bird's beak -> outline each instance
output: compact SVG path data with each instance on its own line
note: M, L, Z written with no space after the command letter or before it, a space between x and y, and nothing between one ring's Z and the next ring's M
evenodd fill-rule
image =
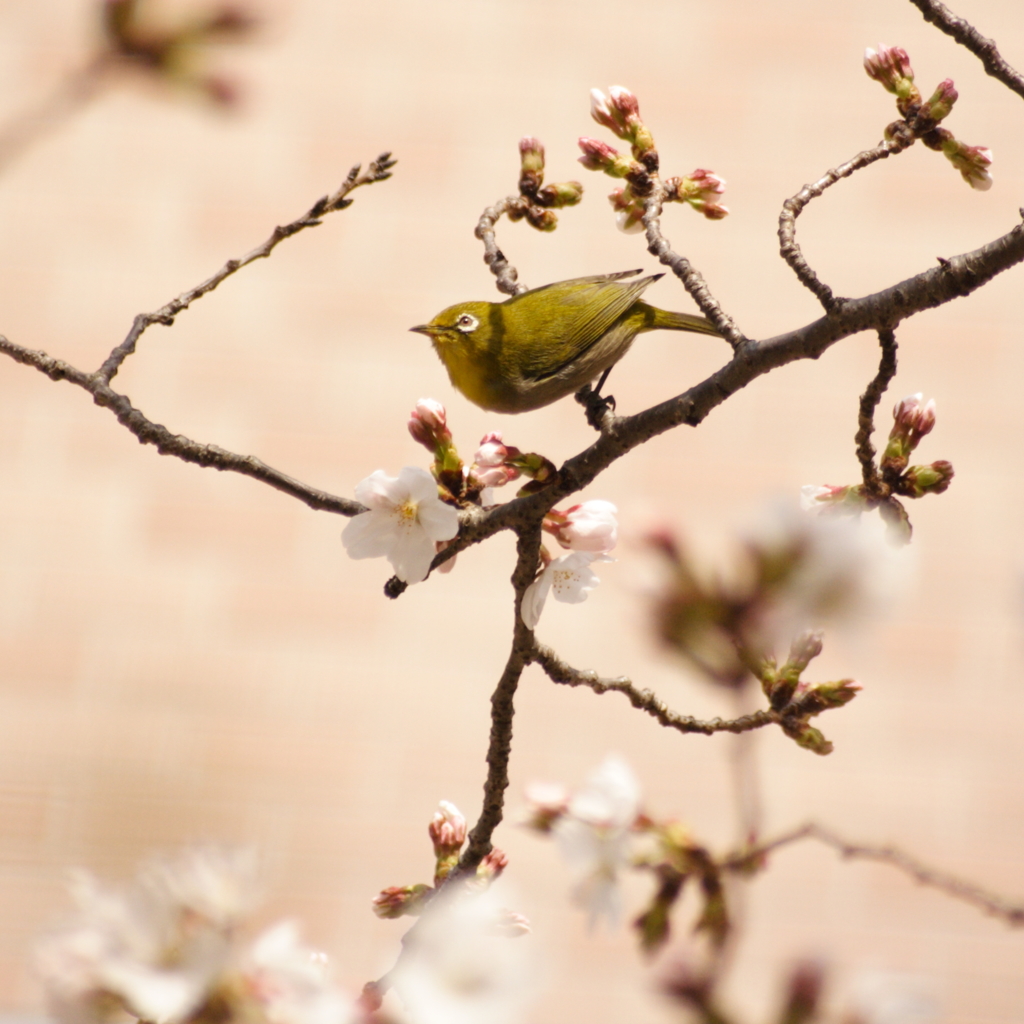
M410 331L432 336L435 329L430 325L420 325L409 328Z

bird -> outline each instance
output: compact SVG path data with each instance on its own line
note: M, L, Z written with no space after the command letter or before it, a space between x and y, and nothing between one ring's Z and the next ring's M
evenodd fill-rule
M409 329L429 337L455 388L481 409L503 413L521 413L544 407L601 378L595 392L599 393L609 370L626 353L638 333L659 329L678 330L720 336L713 323L701 316L662 310L640 299L646 288L664 275L658 274L632 280L641 270L576 278L532 289L501 302L474 301L458 303L443 310L429 322Z

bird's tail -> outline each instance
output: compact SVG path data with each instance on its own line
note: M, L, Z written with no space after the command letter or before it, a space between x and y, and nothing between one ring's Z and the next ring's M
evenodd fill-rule
M654 314L651 329L661 329L687 331L720 336L714 325L706 318L695 315L662 310L656 307L649 307Z

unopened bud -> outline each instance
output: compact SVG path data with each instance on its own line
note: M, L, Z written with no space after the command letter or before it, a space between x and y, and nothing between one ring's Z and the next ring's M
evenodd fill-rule
M958 98L958 94L951 79L944 79L933 94L920 110L920 116L936 122L942 121L951 111L953 106Z
M372 900L372 909L376 916L383 919L394 919L404 916L415 916L420 914L434 891L429 886L419 884L405 887L390 887L383 890Z
M782 726L785 732L800 746L822 756L829 754L833 749L833 744L825 738L821 731L805 722Z
M914 84L914 76L907 52L899 47L890 47L880 44L878 51L869 48L865 51L864 66L869 77L881 83L887 91L897 96L899 100L911 101L920 96Z
M942 152L971 187L977 190L985 191L992 187L992 178L988 169L992 163L992 150L986 147L968 146L951 136L942 142Z
M929 493L936 494L942 493L947 490L954 476L954 471L950 462L944 460L940 460L927 465L917 465L909 467L900 479L907 485L909 497L919 498Z
M467 832L467 823L465 818L452 802L441 800L428 829L435 853L439 857L446 856L460 851L465 841Z
M617 215L617 227L625 233L638 233L644 229L642 221L645 211L643 201L634 195L630 188L627 184L616 189L607 197Z
M578 204L582 199L584 190L581 183L573 181L550 184L540 189L536 196L537 203L543 207L562 208Z
M811 661L819 655L823 648L823 630L806 630L792 640L786 667L792 668L798 674L803 672Z
M583 154L578 161L587 169L601 171L613 177L623 178L633 173L643 172L643 167L619 152L613 147L603 141L587 137L580 137L577 142Z
M906 467L909 455L917 446L922 438L934 428L936 420L936 407L934 399L922 405L923 394L919 393L902 399L893 410L894 422L887 445L881 460L883 467L901 470Z
M557 216L553 210L540 207L536 205L531 204L526 208L525 215L526 219L535 229L546 232L555 230L558 222Z
M607 128L620 138L632 142L634 126L640 124L638 102L634 94L624 87L612 86L607 97L600 89L591 89L591 115L595 121Z
M686 177L673 177L666 180L666 199L670 201L685 202L709 219L721 219L729 213L728 208L718 203L716 197L724 193L726 181L708 169L699 168Z
M494 848L486 855L477 867L476 877L479 882L488 885L502 875L509 862L508 857L501 849Z
M545 166L545 152L542 143L534 137L528 136L522 138L519 142L519 148L521 159L521 165L523 173L538 173L543 171Z
M446 424L446 410L440 402L430 398L422 398L416 404L410 415L408 426L411 436L433 454L442 442L446 444L451 442L452 436Z
M810 715L817 714L828 709L840 707L850 702L862 688L855 680L847 679L838 681L807 686L803 683L797 693L797 702L801 710Z

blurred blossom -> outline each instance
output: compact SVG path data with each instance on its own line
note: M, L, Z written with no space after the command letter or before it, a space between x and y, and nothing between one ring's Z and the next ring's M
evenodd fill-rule
M521 608L522 621L532 630L538 623L549 593L558 601L565 603L582 603L600 581L590 566L595 561L615 561L605 554L576 550L565 556L551 561L524 593Z
M410 937L394 974L394 987L415 1024L512 1024L523 1019L535 987L531 950L523 940L509 935L524 935L524 920L499 906L491 891L483 894L445 894L435 901Z
M351 1001L328 984L323 956L299 946L294 925L280 925L259 936L249 950L240 949L237 928L242 914L250 909L253 887L253 856L203 850L146 866L133 884L120 889L105 888L84 871L73 877L72 894L78 910L75 918L38 944L36 962L56 1017L77 1024L101 1024L123 1020L126 1014L156 1024L215 1022L226 1019L264 1019L275 1024L345 1024L352 1019Z
M404 467L397 477L390 477L379 469L358 484L355 491L357 500L368 506L368 511L353 517L342 533L342 541L350 557L357 559L386 556L398 577L408 583L417 583L425 579L436 551L435 542L453 539L458 531L458 512L440 500L436 482L429 472L417 467Z
M870 972L862 975L853 982L853 1020L860 1024L936 1024L943 1018L931 984L925 979L888 972Z
M576 880L574 899L588 911L591 925L603 916L614 924L620 916L620 898L618 888L618 873L629 861L631 831L640 811L640 789L638 781L625 761L617 755L609 755L569 799L565 813L555 820L552 830Z

